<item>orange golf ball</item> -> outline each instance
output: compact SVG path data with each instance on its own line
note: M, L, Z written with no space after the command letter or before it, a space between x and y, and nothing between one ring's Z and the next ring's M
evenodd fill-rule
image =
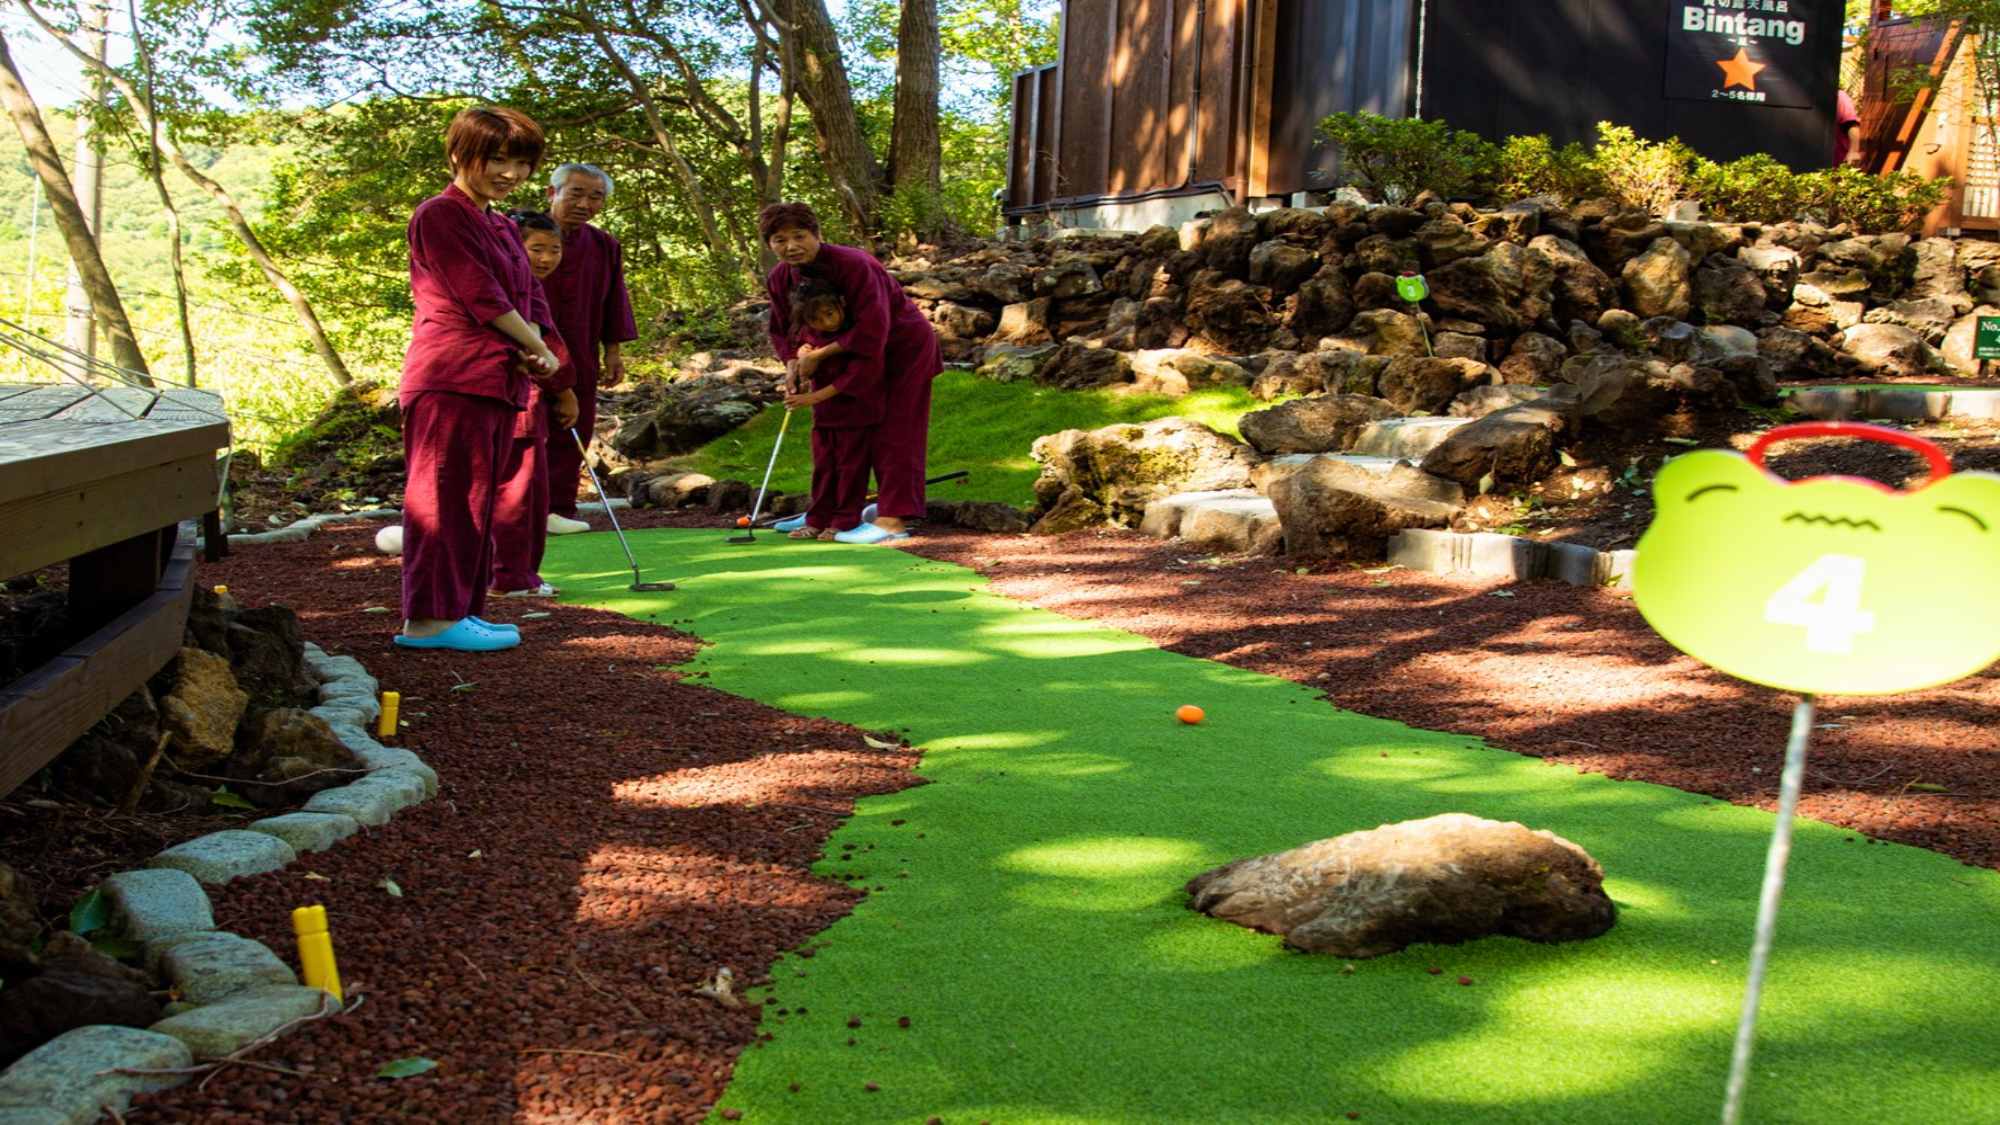
M1176 716L1180 722L1190 725L1201 724L1205 718L1205 713L1202 708L1192 705L1183 705L1176 711Z
M742 527L749 527L751 523L749 516L742 516L737 521L737 526Z

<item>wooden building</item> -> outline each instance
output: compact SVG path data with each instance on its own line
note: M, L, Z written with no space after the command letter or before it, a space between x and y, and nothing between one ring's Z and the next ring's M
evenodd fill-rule
M1706 0L1063 0L1058 60L1016 76L1010 174L1003 207L1011 223L1053 221L1080 226L1143 226L1223 205L1287 200L1337 187L1338 156L1315 137L1318 122L1339 110L1437 118L1496 139L1514 133L1546 133L1559 142L1591 138L1599 121L1616 121L1654 138L1677 136L1718 160L1765 151L1798 168L1830 163L1844 4L1839 0L1791 0L1763 9Z
M1979 42L1955 22L1940 20L1884 19L1875 24L1865 42L1865 75L1859 100L1862 122L1859 140L1865 167L1877 172L1908 171L1931 177L1948 176L1955 182L1950 197L1926 218L1924 234L2000 233L2000 115L1992 98L1982 96L1974 67Z

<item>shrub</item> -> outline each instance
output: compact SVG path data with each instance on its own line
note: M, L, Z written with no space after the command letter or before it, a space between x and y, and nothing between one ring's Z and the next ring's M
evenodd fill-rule
M1911 172L1896 172L1877 177L1849 165L1803 175L1805 207L1831 225L1848 224L1860 231L1914 231L1924 216L1945 200L1954 181L1947 177L1928 179Z
M1688 179L1689 197L1700 200L1708 217L1722 221L1776 223L1796 218L1806 201L1807 185L1804 178L1767 154L1756 154L1723 164L1698 159Z
M1604 123L1598 125L1598 139L1591 156L1590 167L1602 180L1606 193L1625 207L1663 215L1675 201L1684 197L1685 186L1696 157L1692 150L1677 139L1660 142L1643 141L1628 127Z
M1475 134L1452 129L1441 121L1391 118L1365 111L1335 114L1323 120L1318 134L1340 150L1347 179L1375 192L1385 203L1405 204L1427 189L1447 198L1463 197L1490 186L1499 168L1499 149Z
M1593 165L1591 151L1575 142L1557 148L1546 135L1510 136L1500 148L1497 189L1500 199L1511 200L1546 194L1565 199L1594 197L1604 193L1604 183Z

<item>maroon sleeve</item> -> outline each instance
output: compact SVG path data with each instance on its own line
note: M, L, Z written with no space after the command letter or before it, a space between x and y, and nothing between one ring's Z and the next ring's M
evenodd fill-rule
M878 361L872 361L860 355L837 356L834 362L836 370L829 382L841 394L864 399L877 394L881 380L882 364Z
M770 299L769 324L769 336L775 353L781 361L788 363L797 358L797 349L791 335L789 320L789 302L784 279L787 271L782 264L774 268L767 278L767 294Z
M412 265L432 275L477 324L489 324L516 308L506 289L480 251L486 244L486 236L460 208L448 206L420 207L409 226L409 242Z
M553 311L545 290L540 280L531 278L527 307L521 310L525 319L542 327L545 339L556 335L556 331Z
M619 344L637 339L638 333L623 269L622 246L617 240L607 234L604 240L610 244L606 265L609 275L609 283L600 338L602 344Z
M576 371L569 349L560 334L552 328L543 335L544 342L559 361L555 372L545 375L531 369L530 377L538 386L551 395L574 389L576 382Z
M833 268L829 271L846 299L853 326L837 341L846 351L881 362L886 353L893 314L892 280L885 269L864 251L829 245L826 250L841 250L839 254L822 253L822 259Z

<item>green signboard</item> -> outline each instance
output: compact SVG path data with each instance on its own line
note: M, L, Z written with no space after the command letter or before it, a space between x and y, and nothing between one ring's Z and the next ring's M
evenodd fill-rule
M1707 449L1678 457L1663 467L1653 486L1659 512L1638 546L1633 572L1635 603L1650 624L1672 645L1731 676L1783 690L1808 694L1871 695L1913 691L1971 676L2000 659L2000 547L2000 474L1954 472L1939 447L1898 430L1857 424L1815 423L1772 429L1747 454ZM1915 490L1898 490L1858 478L1820 477L1792 483L1763 469L1763 454L1776 440L1840 435L1896 444L1924 455L1932 477Z
M1992 360L2000 360L2000 317L1982 316L1977 319L1974 353L1974 358L1982 362Z

